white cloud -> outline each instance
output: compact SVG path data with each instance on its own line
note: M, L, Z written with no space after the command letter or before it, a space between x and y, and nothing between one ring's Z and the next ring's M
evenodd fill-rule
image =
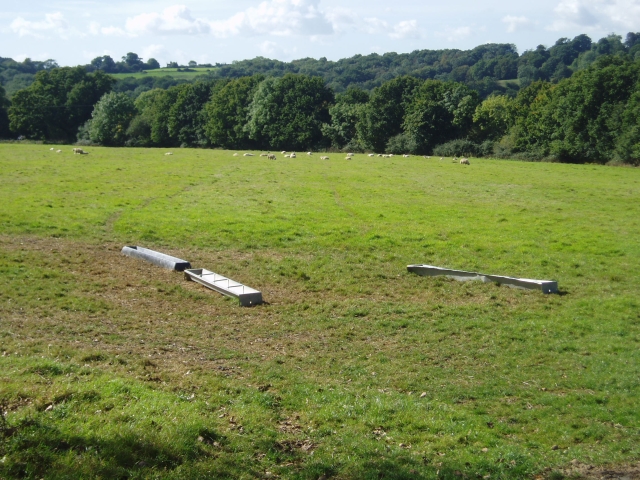
M409 38L417 38L420 36L418 28L417 20L411 20L407 21L402 21L393 26L393 32L388 35L392 38L398 39Z
M464 40L472 34L472 29L468 26L459 26L461 27L450 28L452 27L447 28L444 32L437 32L435 36L444 37L450 42L454 42Z
M21 17L14 19L10 25L11 30L21 36L33 36L41 38L44 33L56 33L60 35L65 35L68 29L68 25L61 12L56 12L54 13L45 14L45 19L42 21L28 21Z
M508 15L502 18L502 22L507 23L507 33L513 33L517 31L517 30L521 30L525 28L531 28L532 24L531 20L524 16L516 16Z
M387 33L389 26L387 22L374 17L365 18L363 22L360 27L363 31L370 34L383 33Z
M89 30L90 34L94 35L98 35L100 32L100 24L97 22L93 21L89 23Z
M152 44L147 46L142 49L142 58L146 60L150 58L162 58L166 57L167 52L164 45L158 44Z
M297 35L313 36L318 35L326 35L334 33L334 26L327 14L319 9L319 0L265 0L256 7L251 7L234 15L225 21L211 22L212 32L215 36L223 37L240 34L249 36L267 34L280 36Z
M262 42L259 46L260 51L264 54L266 55L270 55L276 52L277 50L277 44L274 42L270 41L266 41Z
M99 29L101 34L107 36L132 36L122 29L123 28L118 27L110 26L108 27L103 27Z
M175 5L165 9L160 13L154 12L141 14L126 20L126 31L131 34L135 35L154 34L158 35L175 34L198 34L209 33L211 29L210 23L206 20L202 19L193 18L189 9L183 5Z
M547 29L554 31L581 28L587 30L618 30L627 29L636 30L640 24L640 1L636 0L561 0L554 10L555 20Z

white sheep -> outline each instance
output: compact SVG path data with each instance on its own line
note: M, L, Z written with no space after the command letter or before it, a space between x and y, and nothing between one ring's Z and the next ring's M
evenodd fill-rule
M238 153L234 153L233 156L236 157L238 156Z
M170 156L174 154L171 152L167 152L163 155L168 156Z
M311 153L310 151L305 153L309 156L313 155L312 154L312 152Z
M286 155L286 151L285 151L280 152L284 155L285 153Z
M250 153L244 153L245 154L242 156L247 157L255 156L254 154Z
M295 152L294 152L288 157L291 158L297 158Z
M367 155L369 156L367 157L373 157L376 155L372 153Z
M55 153L60 153L63 151L59 149L55 151L57 152Z
M51 146L50 151L53 151L56 150L52 147Z
M273 154L268 154L267 157L270 160L276 160L276 156Z
M355 155L352 153L347 153L347 157L352 157Z
M329 160L329 157L327 156L321 156L320 159L323 160Z
M84 150L80 148L73 148L72 150L74 154L87 154L87 152L84 152Z
M469 165L470 165L468 158L464 158L464 157L460 159L460 164Z

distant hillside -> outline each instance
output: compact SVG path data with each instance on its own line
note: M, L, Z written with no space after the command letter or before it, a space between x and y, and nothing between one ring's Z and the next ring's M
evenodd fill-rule
M33 61L28 58L22 62L18 62L10 58L4 58L0 57L0 84L4 87L8 97L11 97L15 92L32 84L36 73L41 70L46 70L59 67L54 60L47 60L43 62L37 61Z
M586 35L579 35L573 39L561 38L551 47L540 46L519 55L515 46L510 44L485 44L470 50L447 49L443 50L421 50L400 54L393 52L382 54L358 55L336 61L308 58L285 62L261 57L224 64L196 66L194 61L188 66L180 66L171 61L171 68L160 68L156 59L148 59L146 63L134 53L128 53L121 62L115 62L109 56L98 57L84 67L89 71L101 70L114 75L118 80L114 90L127 93L134 97L145 91L155 88L164 88L198 79L236 78L258 74L279 77L289 73L298 73L322 77L335 92L344 92L350 85L370 90L393 78L408 75L423 79L451 80L465 83L485 98L493 93L514 96L519 89L537 80L556 82L586 68L602 55L627 55L640 58L640 33L628 33L625 39L613 34L594 42ZM37 70L57 67L53 60L33 62L28 59L21 63L0 57L0 82L5 88L9 97L16 91L31 84Z
M371 90L389 80L405 75L426 79L452 80L465 83L485 97L493 93L515 95L519 88L524 87L537 80L556 82L591 65L599 56L615 54L637 56L640 52L640 33L628 33L624 41L620 35L610 35L594 43L587 35L579 35L573 39L561 38L552 46L548 48L542 45L519 54L513 44L488 44L479 46L471 50L419 50L403 54L394 53L361 55L335 61L307 58L286 62L259 57L227 64L217 64L205 74L201 69L194 71L173 73L175 69L153 70L153 79L150 74L138 74L136 79L120 79L115 90L137 93L158 86L157 76L162 73L172 77L171 81L164 80L165 84L175 84L198 78L237 78L260 73L269 76L282 76L288 73L298 73L319 76L336 92L343 92L350 86L356 86L366 90Z

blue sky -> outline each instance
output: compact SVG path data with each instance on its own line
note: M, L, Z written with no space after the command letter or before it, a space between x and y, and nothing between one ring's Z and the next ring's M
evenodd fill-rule
M0 15L0 56L21 60L27 57L37 60L52 58L62 65L86 64L94 57L107 54L117 60L131 50L144 58L155 57L163 66L168 61L209 63L228 62L261 56L286 60L307 57L326 57L331 60L362 54L449 48L468 49L484 43L514 43L520 51L535 48L538 44L551 45L559 38L586 33L596 40L610 33L625 34L629 31L640 31L640 0L539 0L534 2L450 0L442 1L388 0L246 0L122 1L59 0L11 2L4 0Z

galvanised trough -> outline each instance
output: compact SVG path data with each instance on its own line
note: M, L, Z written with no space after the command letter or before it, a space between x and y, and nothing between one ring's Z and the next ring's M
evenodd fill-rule
M430 265L418 265L408 265L407 270L422 276L445 276L460 281L478 280L487 283L498 283L517 288L540 290L544 293L559 293L557 282L548 280L537 280L485 274L460 270L448 269Z
M121 253L127 256L147 261L161 267L181 272L186 269L191 268L191 264L187 261L149 249L138 246L124 246Z
M184 271L186 279L194 281L199 283L226 296L237 298L241 306L251 306L263 303L261 292L246 286L228 278L205 269L188 269Z

